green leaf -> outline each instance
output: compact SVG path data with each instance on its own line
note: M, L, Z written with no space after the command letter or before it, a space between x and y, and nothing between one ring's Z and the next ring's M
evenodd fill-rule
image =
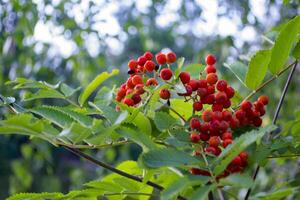
M179 74L180 73L185 60L185 58L183 57L181 57L177 59L177 69L175 71L175 77L177 78Z
M113 98L114 88L113 89L103 86L105 87L103 87L98 91L96 97L95 95L94 103L99 106L101 105L102 106L107 106L112 103Z
M78 87L75 89L71 87L64 83L63 82L60 86L60 88L61 92L66 96L64 97L69 97L71 96L75 93L81 89L81 87Z
M262 129L262 127L256 130L256 129L250 131L242 134L241 136L234 140L234 142L222 151L222 152L216 160L214 164L215 166L213 173L214 172L216 176L223 172L231 161L241 152L254 142L261 139L266 133L270 133L276 129L276 125L271 125L264 127Z
M281 30L278 36L272 49L271 60L269 64L269 68L270 70L273 74L277 74L284 66L288 58L293 45L297 37L298 31L299 33L300 23L300 16L298 16L293 19L289 21L285 27Z
M111 73L105 72L102 73L95 78L84 90L79 97L79 104L82 106L91 94L97 89L99 85L101 85L104 81L112 76L116 75L120 72L118 71L120 70L114 69Z
M62 131L59 136L62 137L66 137L72 141L73 143L77 143L81 142L85 139L92 135L92 130L81 125L77 123L72 123L71 127Z
M61 99L65 99L65 96L59 92L55 90L42 89L36 92L37 93L32 93L28 91L24 94L23 99L25 101L29 101L37 99L54 98Z
M116 129L116 132L122 136L128 138L133 141L140 145L146 151L150 149L155 149L156 147L156 146L152 141L148 135L142 132L138 129L133 127L133 128L129 126L123 125Z
M74 120L71 117L64 113L60 111L58 111L55 107L47 106L40 106L42 107L38 107L30 109L30 112L39 115L55 124L60 127L62 128L66 128L69 127Z
M132 123L136 126L144 133L150 136L152 132L152 128L150 120L142 113L140 112L139 111L137 115L132 121Z
M167 188L161 193L161 199L164 200L172 199L173 198L183 191L188 187L196 185L202 185L207 183L210 179L210 177L197 175L198 176L193 175L189 175L181 178L180 178L174 182Z
M247 87L245 83L244 82L246 76L247 68L245 64L241 62L237 61L233 63L229 65L230 64L224 63L223 65L231 71L242 84L246 87Z
M206 185L208 186L199 187L196 191L192 193L191 197L188 199L193 200L205 200L207 197L209 192L215 188L215 186L213 185Z
M246 188L251 188L254 183L252 177L246 174L232 174L227 177L222 179L220 179L220 183L225 186L232 185L230 186Z
M295 59L300 59L300 39L294 48L292 54Z
M158 129L162 131L165 130L169 129L173 125L177 122L177 120L167 113L165 112L157 112L155 113L154 122L155 124Z
M192 116L193 112L193 105L191 101L185 102L185 100L183 99L172 99L170 103L170 107L176 110L180 115L186 119L188 119ZM179 118L179 116L172 111L170 111L170 115L171 115L176 118Z
M252 57L250 61L248 70L245 78L245 82L248 88L255 90L262 82L267 72L269 61L270 63L271 54L271 50L259 50L261 51L257 51L255 55Z
M280 200L284 198L284 199L288 198L286 197L292 194L295 194L297 192L298 188L294 187L296 188L289 188L277 190L270 193L264 194L259 194L254 196L257 197L261 200Z
M22 193L16 194L6 199L7 200L34 200L49 199L53 199L63 197L63 194L61 193L49 193L43 192L45 193Z
M178 167L195 165L199 166L203 166L205 165L202 161L197 158L190 155L191 154L185 153L185 152L170 148L165 148L161 149L155 149L141 155L141 159L142 159L144 165L150 168L167 167Z

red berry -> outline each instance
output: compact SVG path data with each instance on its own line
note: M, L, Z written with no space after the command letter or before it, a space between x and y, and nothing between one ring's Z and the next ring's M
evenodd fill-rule
M148 61L147 60L144 66L144 67L148 72L152 72L155 68L156 65L153 61L149 60Z
M232 161L231 163L236 166L241 166L242 164L242 159L238 156L236 156Z
M215 132L217 134L219 132L220 128L220 122L217 120L213 120L209 122L210 126L210 130L211 132Z
M233 129L237 128L239 125L239 121L236 117L232 117L232 118L229 123L230 123L230 128Z
M226 131L229 127L229 123L225 121L220 121L220 130L222 131Z
M142 56L140 56L137 61L138 63L138 65L142 66L146 63L147 59L146 57Z
M247 111L251 110L252 106L252 103L249 101L244 101L240 104L242 105L240 106L242 110Z
M141 76L139 75L134 75L132 78L132 83L135 85L139 84L143 84L143 80Z
M154 86L158 85L158 83L156 79L154 78L150 78L146 81L146 85L149 86Z
M215 100L217 104L224 104L227 100L227 96L225 92L218 92L215 97Z
M259 117L257 117L253 119L253 125L257 127L260 127L262 124L262 119Z
M212 110L215 111L222 111L223 109L223 105L221 104L213 104L212 106Z
M179 75L179 77L182 83L185 84L190 82L190 74L187 72L181 72Z
M166 68L165 68L161 70L160 73L160 77L164 80L170 80L173 74L171 70L172 69Z
M126 82L126 87L129 88L133 89L135 85L133 84L132 79L133 78L129 77Z
M199 120L200 119L194 118L193 117L190 121L190 128L193 129L200 130L201 128L201 124Z
M214 65L207 65L205 68L205 70L207 74L212 73L216 73L216 67L215 69Z
M207 176L211 176L210 172L209 171L196 168L191 168L190 171L191 174L198 175Z
M134 105L134 101L132 99L126 98L123 100L123 103L129 106L133 106Z
M218 136L212 136L211 138L210 136L209 142L208 140L209 145L214 147L218 147L220 143L220 140Z
M197 93L197 95L203 98L203 97L207 95L207 89L205 88L198 88Z
M232 118L232 113L230 111L226 110L225 109L222 113L222 119L226 121L230 121Z
M126 95L129 95L133 93L134 91L134 90L130 88L126 90Z
M214 94L215 92L215 86L213 85L211 85L207 87L207 93L210 94Z
M206 79L207 83L211 85L215 84L218 80L218 76L214 73L209 73L211 74L207 74Z
M259 101L255 101L253 104L256 111L260 111L263 107L264 109L264 104L263 103Z
M269 98L267 96L263 95L259 97L258 100L260 102L264 104L265 105L267 105L269 101Z
M156 53L156 60L159 65L164 65L167 61L166 55L162 53L158 53L157 55Z
M201 88L207 88L207 83L206 79L201 79L199 80L198 81L198 87Z
M206 133L200 133L200 139L203 141L208 141L210 137L210 135Z
M138 94L143 94L145 92L144 87L144 85L142 84L137 84L134 88L135 93Z
M196 111L201 111L203 107L202 103L200 102L194 102L193 105L193 109Z
M243 120L246 116L246 115L245 111L241 110L237 110L235 113L236 118L240 120Z
M139 104L137 103L141 102L141 96L139 94L135 94L132 96L132 100L134 101L134 104Z
M126 89L122 88L120 88L117 93L117 96L120 96L122 99L126 94Z
M225 149L229 144L232 144L232 139L225 139L224 141L223 139L223 144L222 144Z
M190 80L188 84L189 85L190 85L193 91L196 91L198 88L199 87L198 80Z
M214 113L210 110L205 110L204 112L203 110L202 117L202 118L204 122L208 122L212 120L213 114Z
M178 93L179 96L190 96L191 95L193 91L191 86L190 85L186 85L185 87L186 91L186 93Z
M210 104L210 105L214 103L215 103L215 96L212 94L210 94L206 96L202 99L201 100L203 104Z
M225 91L226 94L229 99L233 97L235 93L234 89L231 87L227 87Z
M243 162L247 162L248 157L248 153L244 151L245 152L241 152L239 155L239 156Z
M160 92L160 98L165 99L165 100L169 99L171 95L168 89L161 89Z
M210 54L209 53L206 57L205 61L207 65L214 65L216 63L216 59L214 55Z
M209 136L207 133L209 132L210 126L208 123L203 123L202 122L201 127L200 129L203 134L207 134Z
M206 148L205 151L205 152L213 154L217 156L218 155L222 152L221 151L218 147L214 147L210 146Z
M122 102L120 101L124 98L122 97L117 95L115 98L115 100L118 102Z
M176 62L177 58L175 53L173 52L169 52L168 54L167 52L166 58L167 56L167 61L168 63L172 63Z
M138 63L137 61L132 59L132 60L129 61L128 64L129 69L133 70L137 67Z
M231 102L228 98L223 104L223 107L226 109L230 107L231 106Z
M200 135L198 133L194 132L193 131L190 135L190 138L191 142L195 143L199 142L200 138Z
M222 140L224 140L228 139L232 140L232 133L230 132L224 132L222 135Z
M227 88L227 82L224 80L219 80L216 84L216 86L217 90L221 91L225 91Z
M143 56L148 60L152 60L153 56L154 55L150 52L149 51L145 52Z
M261 117L262 116L264 115L266 111L265 112L265 108L261 108L259 111Z
M212 119L215 120L221 121L223 116L222 117L222 112L218 111L214 111L216 112L213 112Z

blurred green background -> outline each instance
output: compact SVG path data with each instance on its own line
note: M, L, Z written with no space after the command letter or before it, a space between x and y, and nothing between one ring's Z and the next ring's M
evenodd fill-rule
M217 1L213 0L170 0L166 1L136 0L106 0L0 0L0 93L6 96L13 96L20 100L22 93L7 88L4 83L17 77L23 77L46 81L52 84L62 81L74 87L87 84L100 72L117 68L121 69L121 74L110 81L108 85L118 84L126 78L127 61L132 58L136 58L147 50L154 52L171 50L186 58L186 63L203 62L205 55L209 52L215 54L218 59L217 67L235 88L241 90L242 96L250 92L240 84L229 70L223 67L223 62L232 63L238 61L247 65L250 55L260 48L268 48L271 44L264 38L263 34L272 40L275 36L274 32L270 31L272 27L284 22L300 13L299 2L295 1L269 0L252 0L248 1L228 0ZM84 183L108 172L94 166L59 148L54 147L42 141L20 136L0 136L0 200L17 192L67 191L79 187ZM284 180L291 176L300 176L296 160L289 162L276 159L269 163L268 167L260 175L261 190L271 187L274 181ZM136 159L139 149L135 145L104 150L96 152L90 151L95 156L112 164L128 159ZM280 119L282 123L293 118L293 112L300 107L296 100L299 93L299 79L294 79L287 98ZM265 122L270 121L283 86L284 77L263 91L271 96L271 102ZM1 118L6 110L2 109L0 113ZM51 104L54 100L50 100L43 103ZM299 71L297 71L295 77L299 76ZM272 172L272 176L267 175Z

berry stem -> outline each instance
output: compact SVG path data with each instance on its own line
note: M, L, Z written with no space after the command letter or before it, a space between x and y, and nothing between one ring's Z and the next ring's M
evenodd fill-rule
M288 66L277 75L274 79L278 77L281 74L287 69L291 66L293 66L293 67L290 72L286 82L279 101L274 115L272 123L275 124L276 124L279 114L280 111L285 97L289 86L296 68L297 66L298 61L296 59L295 62L294 62ZM255 172L253 176L253 180L255 181L258 173L260 169L260 166L257 166ZM244 199L244 200L248 200L249 197L252 190L253 189L249 188ZM272 133L270 133L267 139L267 140L271 140L272 138Z
M258 92L261 90L270 83L276 79L291 67L294 65L297 65L297 60L296 60L290 64L282 70L277 74L272 77L268 80L260 85L257 89L251 92L243 101L245 100L249 100L252 97Z
M170 110L174 113L179 117L180 117L180 118L185 124L187 122L183 116L174 109L172 107L168 106L165 106L170 109L168 110Z

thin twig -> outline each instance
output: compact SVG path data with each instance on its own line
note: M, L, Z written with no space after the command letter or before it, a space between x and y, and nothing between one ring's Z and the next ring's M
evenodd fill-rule
M99 145L87 145L73 144L69 144L62 142L58 141L54 144L57 144L59 146L67 146L71 148L78 149L98 149L111 147L125 144L129 144L133 142L132 141L124 140L120 141L119 141L111 143Z
M174 109L172 107L168 106L169 110L170 110L174 113L179 117L180 117L183 122L186 123L187 122L183 116Z
M279 114L280 111L284 100L293 75L297 66L297 60L291 64L293 64L293 67L290 72L286 82L281 96L275 112L272 123L275 124L276 124ZM256 180L257 175L260 169L260 168L259 164L256 168L256 169L253 176L253 180ZM252 190L253 189L249 188L244 199L247 200L248 200L249 197ZM272 133L270 133L268 139L269 141L272 137ZM289 67L288 65L287 69Z
M291 154L293 155L288 155L274 156L269 156L266 158L271 159L284 158L288 158L299 157L300 155L300 154Z
M253 96L258 92L261 90L271 82L278 78L281 75L291 67L297 63L297 60L296 60L290 64L282 70L277 74L272 77L268 80L260 85L257 89L251 92L244 100L248 100L249 99Z
M89 161L97 165L109 170L122 176L138 182L143 182L143 179L137 176L132 175L125 172L109 165L90 156L77 149L74 149L67 146L62 145L62 147L63 147L69 151L79 156L80 157L84 158ZM147 181L146 184L160 191L164 190L164 188L160 185L150 181ZM186 200L186 198L180 195L177 198L177 199L182 200Z
M104 193L103 196L108 196L123 195L135 195L150 196L154 196L153 194L149 193L134 192L116 192L114 193Z

